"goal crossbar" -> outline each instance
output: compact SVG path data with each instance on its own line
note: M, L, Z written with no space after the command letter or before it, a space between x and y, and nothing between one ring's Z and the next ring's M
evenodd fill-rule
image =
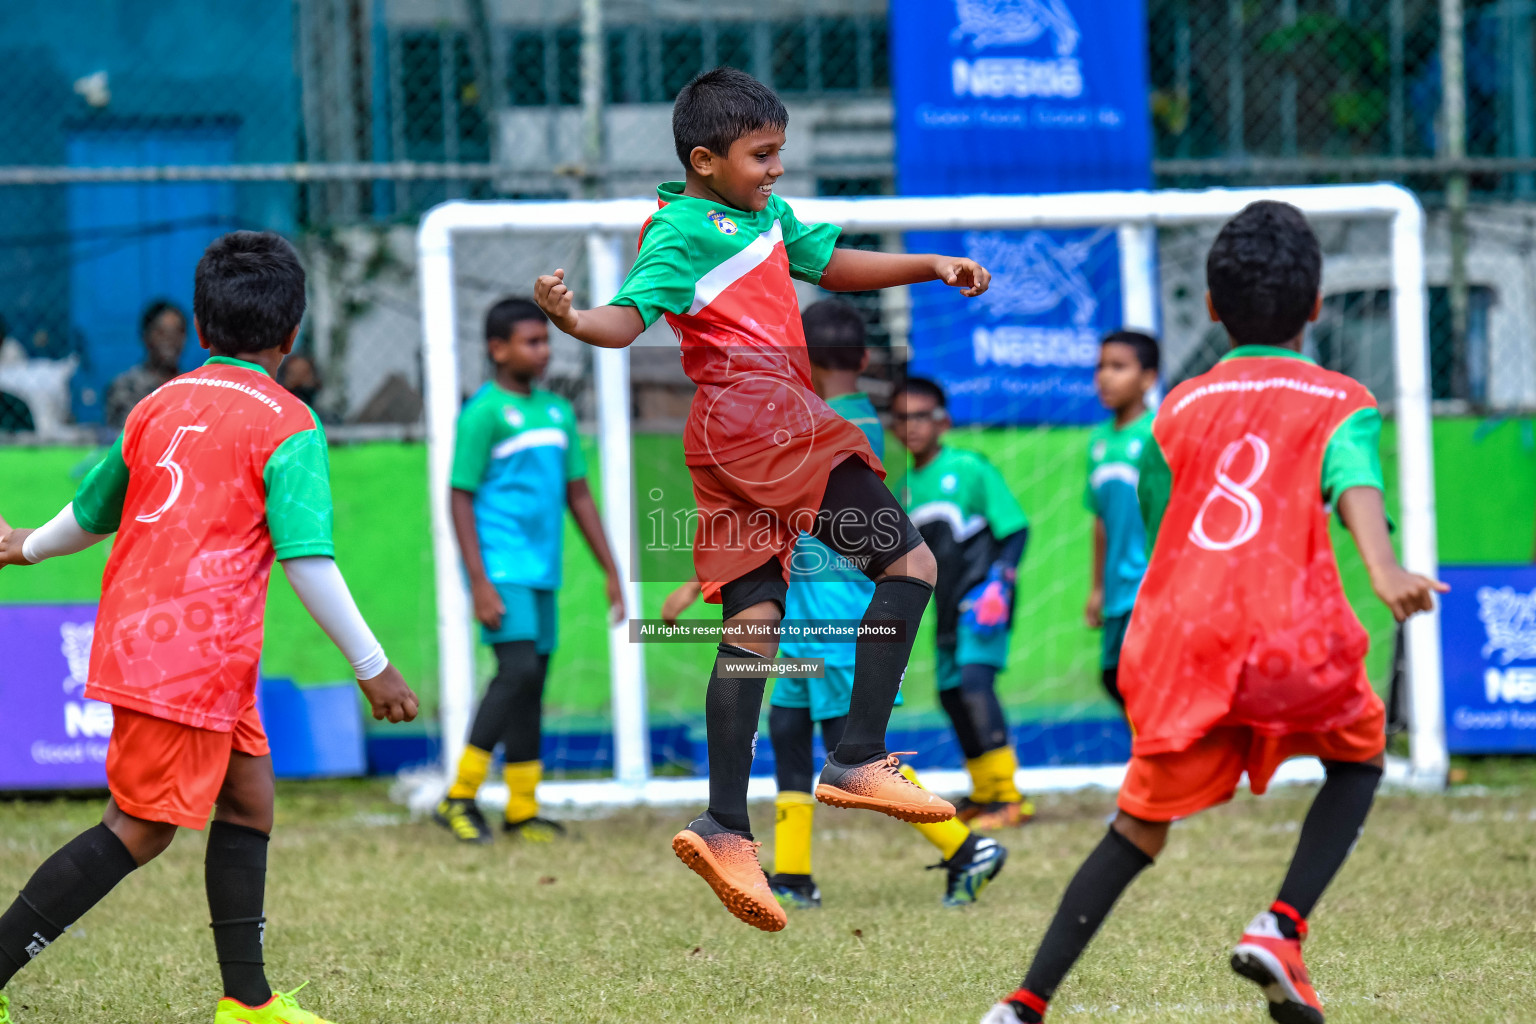
M794 201L801 220L836 224L848 231L945 231L1114 226L1120 230L1125 321L1152 327L1156 282L1148 260L1127 259L1126 252L1152 253L1154 228L1221 221L1258 199L1289 202L1314 219L1346 217L1384 220L1389 225L1400 512L1400 541L1405 566L1432 575L1438 570L1432 446L1423 209L1414 194L1394 183L1242 189L1134 191L1003 196L802 198ZM449 476L456 420L461 401L457 311L454 299L454 238L468 233L584 235L589 277L585 300L593 305L609 301L621 285L625 264L623 246L657 208L654 199L564 201L455 201L436 206L422 219L417 238L423 322L429 489L437 604L441 735L445 772L451 772L465 743L474 696L474 650L469 601L449 515ZM609 804L664 799L663 790L693 793L697 786L670 786L651 778L643 654L620 623L609 634L615 769L612 780L550 784L550 795L570 803ZM624 578L628 608L640 608L638 583L633 579L634 495L627 350L596 350L593 356L605 525ZM1443 786L1447 768L1438 612L1416 616L1405 625L1411 759L1395 776L1412 786ZM1034 769L1029 780L1033 791L1082 785L1083 769Z

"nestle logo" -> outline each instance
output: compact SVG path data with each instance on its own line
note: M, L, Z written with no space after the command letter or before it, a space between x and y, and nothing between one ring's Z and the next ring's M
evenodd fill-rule
M113 726L113 711L110 705L102 702L88 701L67 701L64 706L65 730L70 739L87 738L105 739L110 736Z

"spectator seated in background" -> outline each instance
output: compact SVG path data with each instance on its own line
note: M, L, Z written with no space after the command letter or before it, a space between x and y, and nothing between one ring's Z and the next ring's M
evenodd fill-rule
M289 356L283 363L278 372L276 381L311 408L322 422L329 422L331 418L321 411L315 403L323 386L317 366L309 356L296 353Z
M179 363L186 341L188 324L184 312L169 300L159 299L150 303L141 314L140 335L146 354L145 361L119 375L110 385L106 397L105 414L107 425L119 428L123 426L129 413L138 402L179 373Z

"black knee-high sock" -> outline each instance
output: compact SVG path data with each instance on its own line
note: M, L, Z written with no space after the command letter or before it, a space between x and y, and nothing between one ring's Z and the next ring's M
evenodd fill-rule
M861 633L856 642L856 661L847 727L833 757L842 765L859 765L885 753L885 735L894 701L901 684L924 610L932 594L932 587L921 579L903 576L886 576L879 580L861 624Z
M811 792L815 771L812 742L814 726L809 709L771 706L768 714L770 739L773 745L778 790L805 793Z
M0 918L0 989L4 989L10 978L104 897L138 865L117 835L101 823L72 839L38 868L7 911Z
M949 719L965 758L969 760L979 757L986 752L972 718L971 707L967 702L961 687L956 686L939 691L939 702Z
M747 649L723 642L718 647L719 655L710 679L705 702L709 771L709 812L720 826L742 832L751 832L747 807L747 789L755 748L757 727L766 680L766 668L760 676L722 672L721 658L767 660Z
M1287 905L1303 922L1309 916L1324 891L1348 857L1362 830L1383 773L1380 768L1365 763L1326 761L1327 778L1314 800L1304 822L1293 859L1278 895L1278 902ZM1282 932L1293 939L1299 936L1298 922L1282 911L1276 914Z
M269 837L260 830L216 820L209 827L205 864L205 883L224 994L249 1006L263 1005L273 994L264 973L264 895Z
M1142 870L1152 863L1152 859L1119 832L1112 828L1079 869L1067 889L1021 986L1042 1000L1049 1001L1064 978L1094 935L1122 893Z
M961 665L961 696L969 712L982 752L987 752L1008 745L1010 739L1006 717L995 689L996 667L982 664Z
M835 751L846 729L847 721L847 715L821 720L820 725L824 746L828 752Z
M535 641L507 641L494 645L497 662L497 672L491 679L475 715L469 738L470 745L489 752L508 738L508 730L520 722L525 723L530 709L541 707L543 684L541 668L542 657L536 653ZM509 763L538 758L536 749L532 757L505 757ZM533 733L537 737L536 718Z

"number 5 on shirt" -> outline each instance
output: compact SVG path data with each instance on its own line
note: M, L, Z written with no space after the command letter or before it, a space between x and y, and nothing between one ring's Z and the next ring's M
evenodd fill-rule
M184 473L182 467L173 460L177 448L187 433L201 433L207 431L207 426L181 426L177 428L168 446L155 465L169 470L172 482L170 492L165 502L155 511L137 516L138 521L148 523L156 522L173 506L180 496L184 485Z

